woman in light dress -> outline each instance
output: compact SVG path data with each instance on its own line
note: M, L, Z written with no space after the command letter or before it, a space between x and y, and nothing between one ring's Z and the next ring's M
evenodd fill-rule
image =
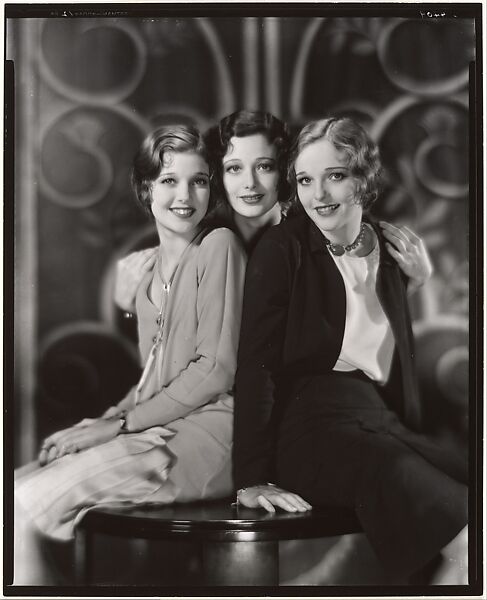
M87 419L44 440L37 463L20 470L16 476L14 585L39 585L53 583L53 578L42 552L42 540L72 540L75 524L90 507L102 505L140 505L221 497L232 493L231 454L234 380L246 257L240 241L230 229L209 227L206 222L215 200L210 191L211 168L206 144L196 128L178 125L159 128L146 138L134 160L133 183L138 201L154 219L160 242L152 265L137 286L135 304L138 320L139 344L143 373L140 380L116 406L109 408L99 419Z

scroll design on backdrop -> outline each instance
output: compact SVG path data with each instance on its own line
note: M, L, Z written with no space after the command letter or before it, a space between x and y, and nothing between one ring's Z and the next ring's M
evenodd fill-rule
M466 243L468 186L467 143L468 119L467 70L474 48L470 21L424 23L417 19L315 17L307 19L254 17L224 20L203 17L195 19L143 18L40 19L28 24L40 39L27 56L37 70L25 87L32 86L37 109L27 125L37 133L35 149L40 149L40 164L33 183L40 204L38 225L40 274L44 279L38 303L40 341L58 333L70 337L64 326L95 320L112 332L114 345L122 338L135 350L135 324L124 321L110 300L116 257L151 241L150 227L130 197L129 175L132 158L144 134L152 127L176 119L204 127L251 101L255 107L275 111L295 129L307 121L330 113L352 116L361 121L379 142L389 175L376 216L396 222L409 224L423 236L433 256L435 277L413 300L413 316L417 322L429 321L437 314L468 315L468 260ZM54 238L62 248L69 248L69 260L58 260L49 244ZM443 359L443 374L465 354L463 349ZM413 61L411 49L418 52L422 60ZM47 407L41 427L50 419Z
M111 187L115 157L109 156L103 147L102 138L111 135L104 112L88 111L95 108L115 113L137 127L136 143L164 115L171 115L175 118L195 122L202 127L206 126L218 115L233 111L235 104L235 95L225 53L214 27L207 18L193 19L194 31L187 41L191 43L194 35L200 35L208 48L217 77L218 90L215 94L215 115L205 116L197 106L155 97L146 109L140 110L133 101L145 79L154 74L157 60L165 60L164 44L170 43L170 38L158 44L152 52L149 42L165 20L152 19L150 23L139 22L139 28L129 20L99 19L71 21L70 48L75 47L70 56L70 68L55 68L50 61L56 60L52 38L60 34L45 20L42 26L38 61L41 80L59 97L46 112L47 122L41 127L41 147L43 151L43 163L40 173L41 188L48 199L66 208L79 209L88 208L105 198ZM79 160L91 166L84 171L84 183L91 180L91 186L78 193L60 186L59 178L52 174L55 169L45 151L45 139L57 135L57 147L63 146L69 155L64 168L74 167L66 179L76 184L79 173ZM116 75L111 75L112 87L105 86L104 78L99 76L96 65L100 42L109 58L98 58L104 61L99 70L117 71ZM129 66L127 70L115 69L118 56ZM71 115L68 122L61 123L69 111L66 100L75 115ZM92 64L86 67L86 56L91 57ZM79 70L78 82L74 81ZM124 76L120 82L120 71ZM187 77L192 77L189 69Z
M410 41L421 39L421 29L443 28L452 26L451 20L426 21L407 19L394 19L385 26L378 38L377 50L379 59L383 69L389 80L400 89L405 92L423 96L428 96L436 98L459 91L467 86L469 77L468 63L462 65L457 71L439 78L434 75L420 78L404 71L398 64L394 64L393 53L393 47L396 39L400 36L401 30L410 27L414 27L415 32L411 34ZM435 69L439 66L434 64ZM403 53L399 52L399 56Z
M78 46L81 50L90 51L89 34L101 29L105 30L105 35L110 36L112 29L121 32L130 42L132 49L133 63L128 76L124 80L108 89L96 90L89 90L85 87L68 82L55 72L44 52L42 40L39 49L39 63L40 75L49 86L60 95L70 100L76 104L112 105L125 101L130 94L134 92L140 83L145 73L147 65L147 47L144 39L130 21L125 19L111 20L106 24L101 24L99 19L81 19L73 34L72 44L79 42L79 37L87 39L86 43ZM75 74L77 69L83 69L84 59L76 65L76 54L70 58L75 62L70 66ZM91 46L92 60L96 60L96 48ZM44 26L41 33L42 37L46 36L45 26L48 21L44 21ZM86 82L92 84L89 74ZM111 50L116 54L116 48ZM114 43L118 42L116 37Z
M175 120L195 123L203 128L236 107L235 92L226 53L218 32L210 18L194 19L98 19L38 20L40 42L36 61L39 79L39 113L38 136L41 161L38 174L40 201L52 202L52 230L55 222L72 224L73 236L65 240L72 248L71 264L58 269L57 278L60 283L76 273L93 273L94 277L74 279L72 288L50 291L67 300L62 306L88 307L97 292L101 297L95 316L85 309L78 314L61 310L48 320L54 323L40 339L38 384L39 433L44 434L51 421L61 421L73 411L85 392L102 406L106 400L97 366L101 359L96 348L103 347L110 354L127 363L125 386L137 368L135 323L126 321L113 304L113 277L116 258L135 248L129 245L135 237L152 231L131 197L129 178L132 159L143 136L156 125ZM214 74L216 85L203 91L210 100L206 109L191 92L191 84L203 63ZM78 385L79 394L64 399L66 372ZM193 50L197 43L202 51L189 62L174 59ZM54 351L61 348L66 352L64 358ZM54 380L63 383L64 388L52 384ZM75 212L75 221L68 214Z
M293 118L300 123L327 114L349 115L359 119L379 143L389 175L383 200L376 210L379 217L408 224L423 237L431 252L435 267L435 278L416 298L416 318L457 311L460 306L469 306L457 296L468 288L468 280L458 282L455 302L443 291L450 286L453 273L462 278L460 266L466 261L466 237L463 241L457 233L466 231L467 224L460 208L468 199L467 135L468 127L468 65L473 49L472 27L466 23L458 34L459 21L424 22L418 19L359 18L327 19L310 19L300 39L292 78L289 110ZM384 78L382 95L370 94L370 79L364 77L361 86L350 95L323 106L321 114L308 113L306 91L308 82L321 76L326 88L328 70L333 63L347 64L353 54L370 68L369 78ZM423 51L426 44L432 54L444 54L445 44L455 45L455 35L461 35L472 43L464 45L459 54L450 60L443 60L440 69L437 62L427 60ZM404 58L404 47L415 48L424 59L418 67L414 60ZM322 54L326 45L326 64L317 63L321 71L312 71L313 59L319 50ZM452 167L440 169L446 164Z

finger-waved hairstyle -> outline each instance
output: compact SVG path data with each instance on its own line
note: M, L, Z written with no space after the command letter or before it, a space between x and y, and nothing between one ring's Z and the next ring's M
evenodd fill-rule
M209 153L202 135L197 128L191 125L176 124L161 126L146 136L134 158L131 179L132 185L139 203L143 209L148 215L152 216L151 208L152 184L157 178L164 164L166 152L173 152L181 153L193 152L198 154L208 163L211 175L211 167ZM214 195L210 190L210 199L207 214L211 212L214 207Z
M257 134L261 134L265 136L268 142L276 148L276 158L279 178L277 190L278 198L282 211L289 205L289 186L287 180L287 165L289 145L289 133L287 125L282 121L268 112L256 110L240 110L225 117L216 125L210 128L205 137L210 150L215 170L215 191L220 198L228 200L223 183L223 159L231 145L231 137L244 137Z
M290 150L288 173L288 178L291 188L291 203L298 203L295 163L299 154L309 145L322 139L330 141L337 150L345 154L351 174L356 180L356 202L361 204L364 210L368 209L378 197L381 186L381 178L382 168L380 160L378 147L360 124L349 118L339 118L332 117L307 123L301 130L294 141Z

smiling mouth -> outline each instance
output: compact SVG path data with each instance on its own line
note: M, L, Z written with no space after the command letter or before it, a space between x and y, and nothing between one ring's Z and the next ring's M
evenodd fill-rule
M326 216L330 215L334 212L339 208L340 204L327 204L329 205L324 205L316 207L315 209L317 213L321 216Z
M239 196L240 199L249 204L255 204L259 202L264 196L264 194L253 194L251 195L245 195Z
M186 207L182 208L171 208L170 211L175 215L181 218L188 218L190 217L196 212L194 208L189 208Z

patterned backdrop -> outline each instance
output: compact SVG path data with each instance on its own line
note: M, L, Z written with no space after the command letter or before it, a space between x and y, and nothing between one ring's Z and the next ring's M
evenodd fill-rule
M426 240L435 268L434 278L412 299L423 393L436 420L451 412L465 417L468 388L469 62L474 59L475 35L473 19L336 18L298 17L105 18L9 19L6 57L15 59L16 87L16 163L15 232L16 280L15 391L17 458L20 463L33 456L39 437L87 414L95 415L118 398L137 377L137 353L133 324L125 322L111 301L115 259L154 240L153 229L133 201L128 181L132 157L144 134L158 123L177 120L193 121L203 128L238 108L263 108L288 121L294 131L306 121L332 113L357 117L379 143L388 174L385 193L374 209L375 215L398 224L408 224Z

